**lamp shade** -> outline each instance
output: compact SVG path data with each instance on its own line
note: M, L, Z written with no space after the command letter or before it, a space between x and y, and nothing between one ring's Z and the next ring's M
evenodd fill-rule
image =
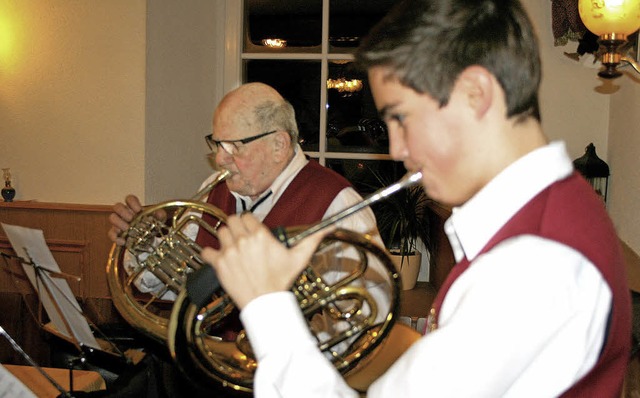
M640 28L640 0L579 0L578 5L580 17L587 28L593 33L599 36L614 34L626 37Z

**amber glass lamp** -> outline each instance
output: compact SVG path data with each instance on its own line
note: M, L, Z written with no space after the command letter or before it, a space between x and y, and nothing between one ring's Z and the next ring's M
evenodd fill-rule
M605 51L601 60L605 68L597 74L604 78L615 78L621 76L621 72L616 69L621 62L626 62L632 65L635 70L640 73L637 63L632 59L620 54L620 47L626 43L628 37L640 28L640 0L579 0L578 5L580 17L587 28L599 38L598 42L604 47Z

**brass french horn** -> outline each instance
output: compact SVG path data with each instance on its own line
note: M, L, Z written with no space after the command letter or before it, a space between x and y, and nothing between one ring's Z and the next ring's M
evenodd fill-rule
M416 331L395 331L394 324L398 316L400 287L399 275L386 252L371 241L370 237L340 229L326 236L317 249L306 269L297 279L292 288L309 327L317 341L319 348L342 374L351 386L362 391L394 361L407 346L419 337ZM189 285L179 293L173 307L169 323L168 347L171 355L184 374L196 382L216 383L241 392L251 392L254 373L259 365L253 355L250 343L244 333L240 332L234 340L222 339L220 329L229 313L232 300L218 286L212 268L203 268L191 277L208 274L209 284L214 287L203 296L202 292L191 294ZM307 236L329 226L363 208L419 181L421 173L414 173L330 218L301 231L290 231L275 233L285 245L290 246ZM397 336L399 352L384 352L383 341L389 336ZM388 359L384 366L368 367L372 362L371 356L382 355Z
M226 215L216 207L197 200L204 197L212 189L227 178L230 174L226 169L188 201L170 201L147 207L131 222L128 230L121 233L126 242L125 246L112 245L106 269L108 285L115 307L127 322L148 336L162 343L166 342L168 322L174 299L184 288L188 276L205 265L200 256L201 247L195 243L195 233L199 228L216 237L218 228L225 223ZM217 222L212 225L202 221L202 214L210 214Z

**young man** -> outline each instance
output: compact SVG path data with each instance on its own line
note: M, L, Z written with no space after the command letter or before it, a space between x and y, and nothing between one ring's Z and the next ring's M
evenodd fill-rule
M422 171L422 184L431 198L453 207L453 214L444 226L458 262L435 299L425 335L368 389L367 397L407 397L418 396L487 397L620 396L630 345L630 302L617 237L603 205L589 185L575 172L562 142L548 143L541 127L538 102L540 67L537 40L525 11L517 0L412 0L398 5L371 33L357 54L357 61L367 69L374 100L389 129L391 156L403 162L409 171ZM202 255L213 264L224 287L242 310L241 317L259 362L255 383L256 397L316 397L357 396L319 353L303 322L294 297L287 290L320 239L319 233L291 249L284 249L255 218L245 215L229 219L228 228L221 232L221 251L207 249ZM267 332L273 324L288 331L286 335Z

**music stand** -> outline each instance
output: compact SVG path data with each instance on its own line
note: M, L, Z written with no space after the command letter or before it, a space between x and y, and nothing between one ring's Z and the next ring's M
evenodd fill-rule
M60 397L72 397L69 393L37 364L4 329L1 325L0 327L0 334L6 338L14 350L17 352L32 366L43 376L47 379L47 381L61 393ZM14 396L28 398L35 397L32 391L15 377L10 374L5 368L0 365L0 381L2 381L6 392L10 392ZM5 378L8 379L5 385ZM1 393L0 396L4 396Z
M44 330L72 344L78 350L80 357L76 360L81 363L85 362L88 354L128 362L128 358L92 323L91 325L113 351L104 350L92 332L89 320L83 312L66 279L72 279L79 281L79 277L63 273L60 269L45 241L43 231L29 228L1 223L3 228L16 254L15 256L2 253L2 256L17 259L35 290L41 305L45 310L51 322L44 324L40 319L36 320ZM74 366L74 361L70 361L70 379Z

